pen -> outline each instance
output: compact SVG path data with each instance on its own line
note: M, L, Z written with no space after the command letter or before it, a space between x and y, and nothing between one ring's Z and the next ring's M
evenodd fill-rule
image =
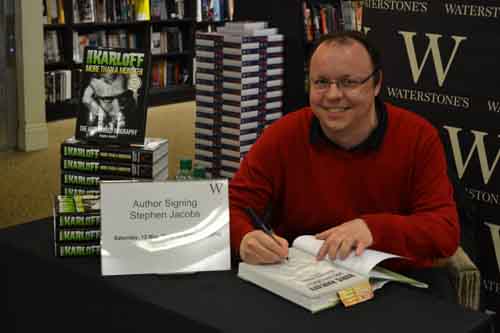
M251 220L255 227L261 230L273 239L276 243L278 245L281 247L281 245L278 240L274 237L274 233L271 227L266 224L255 212L251 207L247 207L246 206L245 211L249 216Z

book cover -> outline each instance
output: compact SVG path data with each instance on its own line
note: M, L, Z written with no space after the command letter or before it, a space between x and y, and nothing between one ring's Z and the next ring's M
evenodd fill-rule
M288 260L276 264L266 265L253 265L242 262L239 264L238 277L253 283L303 307L309 310L313 313L336 305L340 301L339 293L354 288L369 281L374 291L380 288L386 283L392 281L404 283L421 288L428 288L426 284L377 266L381 262L387 259L400 257L396 255L368 249L364 251L362 255L356 257L352 252L349 257L343 260L332 260L328 258L321 261L316 261L316 256L323 242L312 236L301 236L296 239L289 250Z
M145 136L150 68L150 57L148 53L142 50L92 47L88 46L84 50L81 88L75 136L79 140L94 142L125 145L134 144L143 144Z
M69 214L81 214L100 213L100 197L93 195L87 195L79 196L81 195L71 196L59 195L55 197L54 208L54 215Z

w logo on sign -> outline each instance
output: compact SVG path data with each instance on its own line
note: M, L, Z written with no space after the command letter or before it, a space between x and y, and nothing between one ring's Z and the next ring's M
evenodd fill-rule
M494 247L496 260L500 271L500 225L493 224L491 223L485 222L484 224L489 228L492 239L493 245Z
M492 162L488 160L487 147L484 140L488 133L475 130L470 131L474 138L472 146L467 154L465 160L462 151L459 137L459 133L463 130L457 127L445 126L443 127L448 133L456 168L460 179L462 178L473 156L477 154L477 156L484 184L487 185L490 180L500 158L500 150L498 150Z
M220 194L222 189L224 185L225 184L219 183L209 183L212 194Z
M414 83L417 84L422 73L423 69L427 62L430 54L432 58L439 87L442 87L445 81L451 66L454 60L460 45L468 37L460 36L451 36L454 42L454 46L451 54L445 66L443 66L443 61L439 44L439 40L443 36L439 34L427 33L425 35L428 40L427 48L420 63L418 61L413 38L418 34L416 32L398 31L399 34L403 36L406 49L409 60L412 75Z

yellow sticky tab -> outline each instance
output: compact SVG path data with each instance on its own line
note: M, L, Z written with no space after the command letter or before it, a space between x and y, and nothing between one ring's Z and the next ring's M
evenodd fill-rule
M374 296L372 288L369 282L366 281L349 288L347 288L338 292L339 297L343 304L347 307L366 301L373 298Z

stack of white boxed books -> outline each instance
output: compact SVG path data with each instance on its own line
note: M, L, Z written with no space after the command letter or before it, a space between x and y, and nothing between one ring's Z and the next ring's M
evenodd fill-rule
M215 32L197 32L196 37L196 96L197 108L195 130L195 157L196 163L204 165L210 176L231 178L238 169L241 161L252 145L267 126L282 116L283 74L284 59L283 54L283 35L279 34L276 28L269 28L267 22L229 22Z

